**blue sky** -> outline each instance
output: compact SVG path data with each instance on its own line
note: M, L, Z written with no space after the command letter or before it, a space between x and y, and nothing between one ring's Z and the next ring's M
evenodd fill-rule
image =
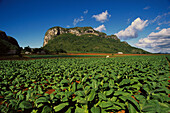
M170 0L0 0L0 30L5 31L9 35L17 39L20 46L24 47L29 45L31 47L42 47L45 33L48 29L55 26L68 27L79 27L90 26L109 35L115 34L123 41L127 41L131 45L137 47L142 48L151 52L170 52Z

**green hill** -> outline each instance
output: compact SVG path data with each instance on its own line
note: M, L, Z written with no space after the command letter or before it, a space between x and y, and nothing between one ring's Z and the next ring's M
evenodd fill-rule
M19 54L20 50L20 48L17 41L15 41L17 40L12 37L8 36L7 36L5 32L1 31L0 32L0 55L11 54Z
M108 53L114 53L121 52L125 53L140 54L145 54L150 53L141 49L130 46L129 44L125 42L121 42L121 41L116 39L97 36L93 34L84 34L80 36L78 36L74 34L68 33L63 33L65 34L56 35L52 36L52 37L48 42L43 48L44 49L51 52L57 52L55 51L65 52L63 51L70 52L85 52L83 53L90 52Z

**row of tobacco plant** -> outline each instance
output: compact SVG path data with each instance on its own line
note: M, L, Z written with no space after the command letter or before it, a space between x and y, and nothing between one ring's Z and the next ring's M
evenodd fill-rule
M131 113L163 113L170 112L170 106L168 94L170 94L170 90L167 88L170 84L168 81L170 76L169 71L169 67L166 58L170 58L169 56L125 56L127 57L103 58L75 59L44 59L24 61L0 61L0 109L2 113L12 112L49 113L59 112L72 113L102 113L123 111Z

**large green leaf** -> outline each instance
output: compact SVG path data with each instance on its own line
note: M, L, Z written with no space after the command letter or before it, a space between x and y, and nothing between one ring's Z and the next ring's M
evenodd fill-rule
M24 95L20 94L19 97L20 102L22 100L24 100Z
M90 89L91 91L90 86L86 86L84 89L85 96L86 95L90 92Z
M84 91L76 91L75 94L79 96L85 96L85 95Z
M97 81L93 79L92 82L92 88L96 90L98 90L98 85Z
M113 89L108 90L110 91L105 91L105 95L107 96L111 95L114 91Z
M63 79L63 81L62 79L60 83L65 84L63 83L68 83L70 82L66 79Z
M69 107L69 109L64 113L71 113L71 112L73 108L74 107Z
M119 84L120 86L128 84L131 82L129 79L123 79Z
M96 93L94 89L93 88L88 96L88 99L86 100L91 101L95 98Z
M82 82L86 82L86 81L88 77L88 75L84 75L86 76L83 78L82 77Z
M8 100L10 101L10 104L8 104L13 106L11 107L17 106L17 105L19 101L15 99Z
M75 81L72 85L72 92L75 92L77 88L76 87L76 83Z
M91 110L92 113L100 113L100 108L98 107L92 107Z
M106 95L105 95L102 93L98 93L98 95L99 99L106 100L107 100Z
M158 102L158 100L151 100L143 106L142 109L143 112L154 112L157 113L155 112L160 113L170 111L170 106L167 104Z
M86 113L86 110L81 108L77 106L76 105L75 113Z
M69 105L69 103L62 103L56 106L54 106L55 113L56 112L57 112L61 110L65 107Z
M29 90L27 91L26 100L28 101L31 96L31 91Z
M81 84L77 84L77 89L82 89L83 87L83 85Z
M120 107L121 109L125 109L125 105L126 106L124 103L118 102L113 102L114 106L113 107L121 106Z
M77 98L77 102L83 104L87 104L88 101L87 100L83 98L79 98L78 100Z
M103 101L98 105L102 108L106 108L112 106L114 105L112 103L108 101L108 102Z
M25 109L29 109L32 108L32 104L30 102L26 101L22 101L19 105L19 108Z
M40 113L50 113L52 110L53 109L48 106L46 104L43 108L42 112Z
M138 109L135 109L139 111L140 107L138 103L134 98L130 97L129 96L128 100L133 103L136 107Z
M121 95L126 96L130 96L132 94L122 91L115 91L114 95L116 96Z
M132 105L134 104L128 103L128 107L129 113L140 113L138 112L137 111L135 108L136 107Z
M36 103L41 103L48 102L48 99L45 97L41 97L37 99L36 99L35 103L38 104Z

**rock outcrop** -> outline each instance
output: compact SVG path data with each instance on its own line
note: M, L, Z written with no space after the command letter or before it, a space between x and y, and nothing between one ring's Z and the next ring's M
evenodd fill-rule
M116 35L110 35L105 38L111 38L117 40L121 41L120 40Z
M44 46L48 43L49 39L50 41L53 37L66 33L76 34L74 35L79 36L87 34L92 34L100 37L107 38L111 38L117 40L119 40L116 35L113 35L107 36L105 33L94 30L92 27L83 27L67 28L57 27L59 26L51 28L46 32L44 39L43 47Z

